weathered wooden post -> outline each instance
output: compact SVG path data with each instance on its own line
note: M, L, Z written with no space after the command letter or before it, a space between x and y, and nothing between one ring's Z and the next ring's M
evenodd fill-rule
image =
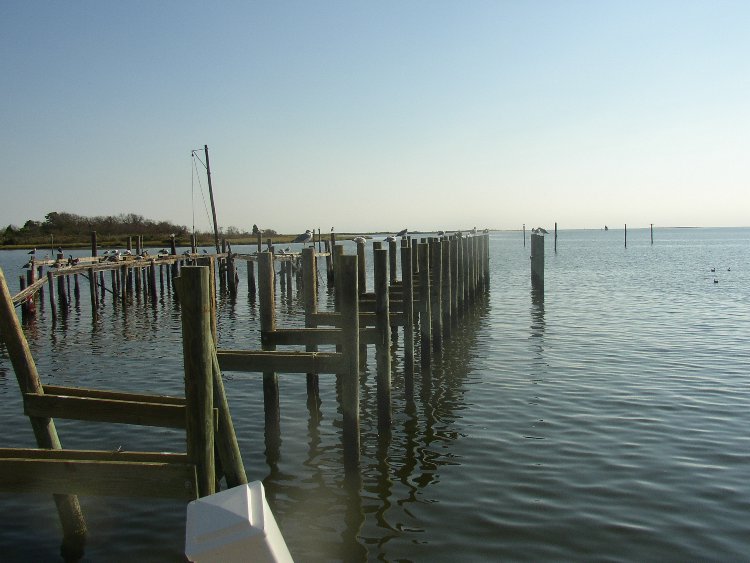
M650 237L651 243L653 246L653 224L650 224Z
M0 335L4 343L22 393L44 394L38 372L26 339L20 326L2 269L0 267ZM64 535L61 551L64 560L78 561L82 556L86 538L86 526L78 499L75 495L53 494ZM37 444L39 448L59 450L62 448L53 420L45 417L29 417Z
M303 298L305 317L305 327L310 328L314 328L313 316L317 311L317 265L314 247L309 247L302 250L303 270L304 281L303 282ZM306 375L308 403L317 408L320 401L319 396L319 374L309 373ZM317 351L317 345L313 344L306 344L306 351L311 352Z
M98 318L98 295L96 291L96 274L93 268L89 268L88 271L90 293L90 297L92 310L92 321L96 321Z
M357 257L341 255L335 257L337 285L337 292L340 296L341 312L342 350L343 363L341 377L341 388L343 423L344 468L348 473L359 468L360 445L359 408L359 332Z
M344 249L343 245L338 245L333 246L333 252L332 252L334 268L334 287L336 291L334 291L334 297L335 309L339 311L340 305L340 294L338 290L338 285L335 278L336 274L336 261L340 258L338 257L344 256Z
M413 275L412 253L409 243L409 238L403 237L401 245L402 294L403 304L404 326L403 332L404 336L405 392L407 400L412 400L414 388L413 380L414 366L414 298Z
M441 248L442 282L441 293L442 305L442 325L444 338L449 338L451 333L451 317L452 313L451 300L451 293L452 289L451 280L451 255L450 248L451 242L448 238L444 238L438 242Z
M275 330L275 276L273 254L269 252L263 252L258 255L258 270L261 338L262 350L274 351L277 347L273 344L269 343L267 334ZM266 431L271 435L278 435L280 428L279 395L278 376L276 372L268 371L263 373L263 388Z
M526 246L526 233L525 224L523 224L523 237L524 249Z
M626 249L627 247L627 224L625 224L624 229L624 245Z
M335 231L331 230L330 237L331 261L331 268L329 274L329 286L336 286L335 279L336 261L335 250L337 246Z
M431 364L431 359L432 333L430 289L430 265L429 246L425 243L418 243L418 250L419 278L419 292L420 304L419 311L421 364L424 368Z
M215 476L213 408L213 346L210 327L210 307L209 274L208 268L197 266L189 266L182 269L181 275L175 279L175 287L181 298L181 309L185 379L187 452L188 460L196 465L198 480L198 492L201 497L215 493Z
M378 428L382 430L390 428L391 424L391 362L390 345L391 339L389 314L390 314L388 273L388 250L378 249L373 252L376 327L378 334L378 343L376 347L377 382Z
M47 271L47 277L49 289L49 300L53 323L57 317L56 305L54 291L54 279L53 275L51 271Z
M432 343L434 352L439 353L442 348L442 338L443 334L442 325L442 253L441 244L438 239L431 239L429 243L430 257L430 291L430 301L432 325Z
M540 233L533 233L531 236L531 278L532 290L542 293L544 292L544 235Z
M150 259L149 263L150 285L150 290L151 298L153 306L156 306L157 302L156 279L156 264L154 259Z
M366 293L366 271L365 248L365 241L356 241L356 253L358 260L358 290L360 295Z
M399 252L396 240L388 240L389 262L389 280L392 285L396 283L398 278L397 274L398 272L397 257ZM402 237L402 241L407 239L403 238Z
M124 265L120 267L121 300L122 304L123 310L126 310L127 305L128 285L127 287L128 272L128 267Z
M554 251L556 254L557 250L558 228L558 226L557 221L556 223L555 221L554 228Z
M254 301L257 292L256 285L255 270L254 265L254 261L250 260L247 260L247 267L248 289L248 294L251 298L252 301Z

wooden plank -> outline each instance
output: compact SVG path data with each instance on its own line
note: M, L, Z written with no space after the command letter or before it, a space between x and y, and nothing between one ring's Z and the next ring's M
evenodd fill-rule
M22 493L26 492L45 493L59 493L85 495L155 497L191 500L197 498L197 482L195 466L191 464L142 462L20 458L16 459L0 459L0 491Z
M60 395L24 393L24 413L29 416L130 424L185 429L186 407L177 405L138 402L86 397L79 397Z
M328 328L300 328L296 329L276 329L275 331L264 333L262 337L265 342L275 345L341 345L342 339L342 333L340 329ZM377 330L373 327L360 328L360 338L363 344L376 344L378 340Z
M262 339L264 343L275 345L323 345L327 344L334 345L340 345L341 341L341 330L334 328L299 328L295 329L278 329L268 332L262 332Z
M54 395L64 395L78 397L84 397L97 398L146 403L152 403L176 405L185 405L185 398L173 396L144 394L86 388L49 385L43 385L43 392Z
M29 297L35 294L42 286L49 281L46 276L39 279L11 298L14 306L18 306L25 300Z
M0 448L0 459L52 459L75 460L104 461L145 462L170 463L186 464L188 460L186 453L156 452L121 451L93 450L73 450L67 449L55 450L28 448Z
M330 312L318 312L310 315L310 323L316 326L329 326L340 327L341 323L341 317L340 313ZM374 312L372 313L359 313L360 327L374 327L376 323L376 317ZM391 312L389 317L391 326L404 326L404 312Z
M302 352L262 351L218 350L217 355L221 371L263 372L306 373L336 373L340 371L342 362L341 354L330 352Z

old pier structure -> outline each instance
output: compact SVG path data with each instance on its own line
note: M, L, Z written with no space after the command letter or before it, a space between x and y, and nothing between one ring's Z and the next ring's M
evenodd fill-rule
M53 492L65 534L63 549L75 554L81 548L86 527L76 499L77 494L167 496L189 499L214 493L218 477L224 475L229 486L247 482L222 381L222 370L262 373L266 439L272 441L279 432L279 373L306 374L309 406L319 405L319 375L334 374L342 413L343 464L346 471L358 471L360 451L360 374L368 346L375 346L378 428L386 432L392 423L392 343L400 329L403 335L404 396L413 400L415 378L428 369L462 316L489 287L489 236L485 233L454 234L372 242L373 286L368 292L365 242L357 242L355 253L348 255L332 234L323 253L310 246L297 253L275 253L272 244L252 254L236 254L225 244L219 254L197 253L195 248L178 255L173 239L170 250L150 257L138 241L135 255L97 257L96 234L92 235L92 258L74 260L58 255L56 261L32 264L25 288L12 298L0 270L2 331L37 441L38 449L0 449L0 490ZM99 313L99 300L109 297L125 313L132 302L155 303L159 295L171 291L181 306L185 379L185 397L170 397L43 385L13 308L21 303L25 315L34 315L32 303L43 303L42 288L47 284L52 317L70 305L72 278L74 299L80 298L79 276L88 281L93 320ZM166 453L64 450L54 428L54 417L185 428L186 452ZM261 350L223 349L217 341L217 290L237 294L240 268L236 264L246 261L248 293L259 300ZM295 282L304 299L304 328L279 328L276 319L276 285L289 292ZM317 259L324 258L328 289L333 292L334 310L319 310ZM45 274L37 266L55 266Z

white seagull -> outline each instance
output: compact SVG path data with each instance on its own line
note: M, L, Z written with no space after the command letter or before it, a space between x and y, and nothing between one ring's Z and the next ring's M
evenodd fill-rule
M292 242L293 243L299 243L306 244L311 241L312 241L313 237L312 231L308 229L304 233L297 236Z

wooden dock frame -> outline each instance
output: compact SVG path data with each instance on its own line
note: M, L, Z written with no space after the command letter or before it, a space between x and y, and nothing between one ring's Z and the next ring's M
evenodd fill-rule
M149 395L69 387L42 385L36 366L15 312L2 269L0 269L0 332L6 345L24 400L24 411L29 416L39 449L19 448L0 448L0 492L53 492L64 534L61 552L66 559L81 559L88 530L76 495L96 495L162 497L190 500L213 493L217 479L214 463L214 436L228 486L233 487L247 482L216 357L210 319L203 313L210 310L210 289L208 267L186 267L178 283L181 291L191 295L191 300L183 304L183 346L185 365L185 398ZM186 428L187 454L63 449L55 428L53 417L79 420Z

